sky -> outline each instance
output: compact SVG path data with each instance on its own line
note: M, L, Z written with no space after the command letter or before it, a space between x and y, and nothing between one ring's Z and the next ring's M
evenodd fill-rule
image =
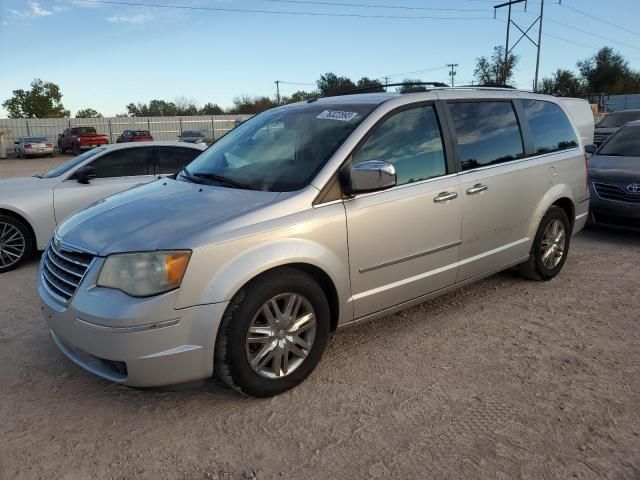
M127 103L186 97L202 105L210 101L226 108L240 94L275 96L275 80L282 80L281 91L284 96L300 89L313 90L313 84L322 73L330 72L356 79L365 76L400 81L406 77L449 83L447 64L458 63L455 84L470 84L477 56L490 56L494 45L504 45L506 34L506 8L493 19L493 7L498 1L479 0L121 0L126 2L191 7L182 9L106 4L80 0L0 0L0 102L10 97L13 89L26 88L35 77L60 85L65 107L74 113L89 106L107 116L125 113ZM591 56L602 46L609 45L625 55L633 69L640 70L640 0L561 0L546 0L540 71L541 79L561 67L575 70L576 61ZM513 51L521 57L514 80L517 88L532 89L537 49L525 38ZM526 29L539 12L540 0L529 1L526 13L522 4L513 8L513 19ZM519 37L512 27L512 43ZM0 118L8 113L0 107Z

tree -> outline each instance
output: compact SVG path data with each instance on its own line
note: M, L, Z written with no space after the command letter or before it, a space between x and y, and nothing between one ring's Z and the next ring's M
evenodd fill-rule
M175 98L173 104L176 108L176 114L179 116L189 116L198 115L199 109L197 105L197 101L194 99L189 99L184 96L180 96Z
M176 106L173 102L167 102L163 100L159 100L155 99L150 101L148 105L143 103L131 103L126 106L127 111L130 116L134 117L157 116L178 116L178 110Z
M603 47L593 56L577 63L578 68L586 84L587 89L589 93L603 93L614 94L637 93L637 89L640 88L640 73L632 71L628 63L623 56L609 47Z
M320 94L317 92L308 92L300 90L295 92L290 96L288 97L282 97L281 102L283 104L287 104L300 102L309 100L318 96Z
M583 81L571 71L564 69L558 69L551 77L542 79L540 92L546 94L567 97L582 97L585 93L585 87Z
M329 72L321 76L317 82L318 90L322 96L332 96L339 95L350 90L354 90L356 87L352 80L347 77L340 77L333 73Z
M476 66L474 70L474 77L481 86L503 86L509 84L514 74L519 57L513 54L509 53L505 64L505 49L501 46L497 46L493 48L493 53L489 59L484 56L476 59Z
M401 86L396 88L397 93L404 93L414 87L410 84L413 84L421 82L421 79L416 79L406 78L402 81L403 85Z
M222 115L225 113L223 109L216 104L209 102L202 107L199 112L200 115Z
M84 108L86 109L79 110L76 114L76 118L103 118L103 115L95 110L96 109L88 108Z
M268 97L262 96L251 97L247 95L242 95L233 99L234 106L229 109L229 113L234 114L256 114L278 106L276 102Z
M13 96L9 99L3 102L2 105L9 113L9 118L62 118L70 116L70 111L65 109L61 101L62 94L58 85L51 82L44 82L40 79L35 78L30 85L30 90L17 89L12 92Z
M356 88L361 89L367 89L363 93L384 92L385 90L383 84L379 81L375 79L370 79L367 77L363 77L356 83Z

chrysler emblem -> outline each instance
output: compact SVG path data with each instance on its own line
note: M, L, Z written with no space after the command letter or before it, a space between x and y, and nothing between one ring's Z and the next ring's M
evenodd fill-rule
M631 192L632 193L640 193L640 184L636 183L632 184L629 184L627 187L627 191Z

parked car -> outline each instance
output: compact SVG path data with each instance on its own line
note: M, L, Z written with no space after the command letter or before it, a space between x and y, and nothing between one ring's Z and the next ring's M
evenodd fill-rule
M15 150L17 158L23 158L39 156L47 156L52 157L54 154L53 144L45 137L39 136L29 136L25 137L19 137L17 141L15 141Z
M136 142L143 141L154 141L153 137L148 130L124 130L121 135L116 138L116 143Z
M589 160L589 173L591 193L591 221L595 224L600 224L636 228L640 228L640 121L635 121L626 125L611 136L597 151Z
M515 265L528 279L547 280L557 276L566 261L572 235L582 230L588 216L589 194L584 151L579 135L558 98L500 89L437 89L423 93L354 95L326 98L280 107L255 116L221 138L175 177L108 198L62 223L40 264L38 290L54 343L75 363L106 379L132 386L157 386L206 378L215 371L224 382L250 396L276 395L302 382L319 363L331 331L391 314Z
M184 130L178 137L179 141L183 142L192 143L204 143L206 138L205 133L200 131L190 131Z
M72 127L65 129L63 133L58 135L58 148L59 152L64 153L70 149L74 155L78 155L80 151L94 148L103 145L109 144L109 138L105 135L97 133L95 127Z
M205 146L181 144L177 142L136 142L101 146L85 152L40 176L0 180L0 274L11 270L30 257L35 250L43 250L50 240L57 225L74 213L108 196L152 181L160 177L175 174L204 150Z
M597 147L601 145L614 133L620 128L630 122L640 119L640 109L636 110L628 110L613 112L608 114L596 125L594 143Z

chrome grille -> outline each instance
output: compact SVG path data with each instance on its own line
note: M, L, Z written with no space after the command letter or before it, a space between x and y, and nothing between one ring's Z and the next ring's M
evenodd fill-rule
M599 144L603 143L607 140L610 135L599 134L594 136L594 142L595 144Z
M67 249L58 242L54 240L47 249L44 254L44 259L42 271L42 281L44 285L50 293L60 300L67 302L72 298L95 256L87 253L78 252Z
M610 185L599 183L594 182L594 186L597 193L601 198L609 200L631 203L640 203L640 194L628 192L619 187L614 185Z

